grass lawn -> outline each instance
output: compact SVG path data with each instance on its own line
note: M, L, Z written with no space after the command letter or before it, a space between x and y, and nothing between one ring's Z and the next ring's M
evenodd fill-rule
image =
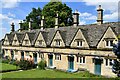
M16 72L2 73L2 78L75 78L88 77L86 78L93 77L98 77L96 78L100 77L101 79L101 76L94 75L89 73L90 72L84 71L86 72L71 73L61 72L63 71L49 70L40 70L36 69L34 70L20 71Z
M0 63L0 66L2 66L0 69L0 71L5 70L16 70L16 66L9 64L4 63Z

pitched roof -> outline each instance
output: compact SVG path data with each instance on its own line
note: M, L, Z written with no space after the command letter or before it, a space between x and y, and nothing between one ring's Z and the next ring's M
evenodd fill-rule
M20 44L21 42L22 44L23 37L24 39L24 34L22 33L16 33L17 38Z
M60 32L61 37L62 35L63 41L64 41L66 46L70 46L70 44L75 35L78 30L78 29L82 29L81 30L88 43L90 47L94 47L97 46L98 43L104 34L108 27L111 27L112 29L115 33L117 36L119 33L120 28L119 30L118 27L119 29L118 25L119 27L119 22L109 22L111 23L106 23L99 25L95 24L85 25L80 25L76 27L72 26L64 27L59 27L58 29L52 28L45 28L44 30L36 29L30 31L26 30L24 30L21 32L16 31L9 34L7 34L9 38L10 41L12 41L13 37L14 34L17 33L19 41L22 41L22 39L26 32L27 33L28 33L29 38L31 43L34 44L35 40L37 37L39 33L40 31L41 33L42 34L44 39L47 44L47 45L51 45L50 44L57 30L61 31Z
M6 34L6 35L8 38L9 43L12 44L13 39L14 35L15 34Z
M35 36L36 33L32 32L27 32L30 42L32 45L34 44Z

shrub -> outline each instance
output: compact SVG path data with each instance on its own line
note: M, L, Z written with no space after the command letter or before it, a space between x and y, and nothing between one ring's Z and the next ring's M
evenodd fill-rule
M19 64L18 65L21 69L25 70L34 68L34 64L33 61L24 60L20 60Z
M38 68L41 70L45 70L46 64L46 62L43 58L38 64Z
M11 61L8 59L2 59L2 63L7 63L7 64Z

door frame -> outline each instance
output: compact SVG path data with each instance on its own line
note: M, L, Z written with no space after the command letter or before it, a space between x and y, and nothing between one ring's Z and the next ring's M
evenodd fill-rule
M101 63L102 65L103 59L101 58L96 58L92 59L94 60L94 73L97 75L101 75L101 71L102 71L101 67ZM96 69L97 65L98 66L100 67L98 68L100 72L97 72Z
M54 54L50 53L48 55L48 64L49 68L51 66L53 66L53 55ZM51 65L50 59L51 57L52 63Z
M24 60L24 53L25 52L21 51L21 60ZM22 59L22 57L23 57L23 58Z
M33 56L34 64L37 64L37 53L35 52L34 51Z
M69 55L68 58L68 69L74 70L74 56L73 55Z

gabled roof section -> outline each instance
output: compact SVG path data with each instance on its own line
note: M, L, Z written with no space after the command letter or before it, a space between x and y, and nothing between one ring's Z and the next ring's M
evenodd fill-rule
M84 29L78 28L74 35L74 36L70 44L71 48L72 47L75 41L73 40L83 40L84 41L86 45L82 46L85 47L89 47L87 40L87 36L85 36L86 32ZM83 35L83 33L84 33L84 34Z
M46 27L45 31L48 32L47 36L48 34L47 41L47 45L51 46L50 45L50 44L55 34L56 30L53 28L49 28L47 29Z
M47 44L48 38L48 32L42 31L41 32L41 33L44 39L46 44Z
M30 41L32 44L33 45L37 37L39 32L41 32L41 33L43 36L47 45L51 45L49 44L51 43L53 38L54 38L54 34L55 35L57 30L59 30L59 32L66 46L70 46L70 44L74 37L78 29L80 28L84 36L90 47L97 47L97 45L105 33L105 32L109 26L110 26L115 34L118 35L120 32L119 26L120 22L112 22L108 23L104 23L100 25L95 24L85 25L80 25L76 27L72 26L62 27L57 28L59 29L51 28L46 28L43 30L38 29L34 29L30 31L26 30L24 30L20 32L18 31L12 32L9 34L4 35L7 36L10 43L14 40L13 39L14 34L16 34L18 38L19 42L22 42L26 34L27 33L29 37Z
M18 43L22 43L23 37L24 39L24 34L22 33L16 33L18 41L20 42Z
M30 32L25 33L28 34L29 39L31 44L34 45L34 40L36 36L36 33L31 32L33 33Z
M13 39L14 35L15 34L6 34L6 35L8 38L9 43L12 44Z

